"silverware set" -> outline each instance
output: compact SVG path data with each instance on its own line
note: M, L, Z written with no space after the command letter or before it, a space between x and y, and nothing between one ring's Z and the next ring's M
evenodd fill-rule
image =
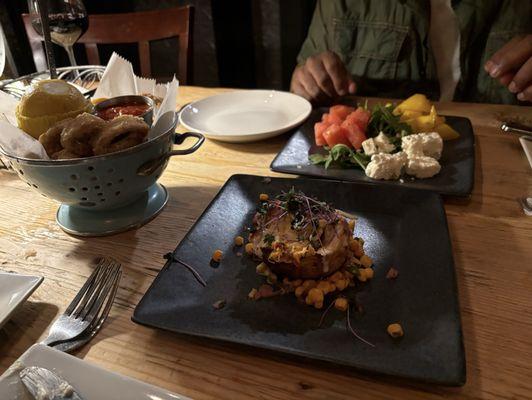
M63 313L52 325L47 336L41 343L63 352L70 352L81 347L93 338L98 333L108 316L118 289L122 272L121 265L112 259L102 258L90 276ZM63 400L83 400L76 391L65 379L48 369L38 366L25 366L18 374L21 381L33 398L38 399Z

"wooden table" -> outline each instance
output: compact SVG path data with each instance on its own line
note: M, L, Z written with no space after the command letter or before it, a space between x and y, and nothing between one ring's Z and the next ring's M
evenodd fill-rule
M173 250L227 178L236 173L272 175L267 166L286 141L286 136L255 144L226 144L209 141L194 155L172 158L161 180L171 193L170 202L161 215L141 229L106 238L78 239L63 233L54 222L57 204L33 192L12 173L0 171L0 270L42 275L46 278L41 286L0 332L0 374L33 343L44 338L50 324L66 306L92 270L96 257L103 255L113 256L123 264L124 272L114 308L104 328L90 344L75 354L79 357L106 368L197 399L348 399L430 399L441 398L474 399L513 399L532 398L532 217L525 217L516 199L525 195L532 195L532 177L530 168L516 136L502 135L498 129L499 121L504 116L532 118L530 107L443 103L437 106L441 113L466 116L472 120L476 136L476 175L473 196L468 200L446 200L445 204L456 265L467 362L467 384L462 388L445 388L362 374L352 370L233 345L185 337L136 325L130 320L133 310L164 263L162 255ZM182 87L179 100L182 104L222 91L218 89Z

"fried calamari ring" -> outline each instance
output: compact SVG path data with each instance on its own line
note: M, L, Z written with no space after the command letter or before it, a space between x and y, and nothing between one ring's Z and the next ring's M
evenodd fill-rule
M93 148L92 144L106 124L102 119L94 115L86 113L83 113L72 120L65 126L61 135L61 144L63 148L73 153L83 157L93 155Z
M51 155L51 158L55 160L66 159L82 158L81 157L81 156L66 149L63 149Z
M43 146L48 156L52 157L56 153L64 149L60 142L61 134L64 128L73 118L68 118L57 123L51 127L45 132L39 136L39 141Z
M129 115L122 115L107 122L104 128L100 132L98 136L93 143L93 147L94 155L101 155L120 151L139 144L145 140L148 133L149 128L142 118L136 117Z

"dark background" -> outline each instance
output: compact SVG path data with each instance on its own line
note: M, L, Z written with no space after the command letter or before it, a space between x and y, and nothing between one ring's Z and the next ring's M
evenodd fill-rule
M84 0L88 14L130 12L164 8L189 4L195 7L193 42L193 64L191 85L209 86L288 89L291 73L295 65L297 54L306 35L316 0L128 0ZM0 20L19 75L36 71L20 14L28 11L25 0L0 1ZM161 80L167 80L176 69L167 53L177 50L177 41L173 39L152 42L152 75ZM100 46L101 63L105 63L114 49L133 62L138 74L138 53L135 45ZM68 65L65 52L61 47L55 47L59 65ZM85 54L81 46L75 50L79 65L87 63Z

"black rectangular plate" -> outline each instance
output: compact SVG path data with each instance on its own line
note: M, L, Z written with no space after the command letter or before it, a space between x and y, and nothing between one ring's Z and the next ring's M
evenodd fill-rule
M465 363L453 260L445 215L440 197L435 193L390 186L300 178L290 179L274 178L267 184L258 176L234 175L226 183L174 252L176 258L194 266L207 282L207 287L202 287L185 268L174 262L166 264L136 308L133 317L135 322L180 333L228 341L346 365L369 371L447 385L462 385L465 381ZM317 327L322 311L298 303L293 295L289 295L254 301L247 299L248 292L264 283L264 278L256 274L254 261L233 244L235 237L244 233L257 207L259 194L267 192L270 196L289 190L292 186L359 217L355 233L366 241L365 250L374 260L375 278L357 288L357 298L364 308L363 315L352 315L352 324L359 334L374 344L373 348L359 341L345 330L345 314L332 309L321 328ZM406 335L398 340L391 339L385 331L389 323L400 322ZM214 249L221 249L225 255L217 269L209 266ZM386 274L391 265L400 271L397 280L385 279ZM213 303L224 299L228 304L221 310L214 309Z
M467 118L452 116L446 116L446 122L460 134L460 138L445 142L440 162L442 166L441 172L432 178L411 180L408 176L404 178L404 183L397 181L374 180L366 176L362 169L346 169L332 168L326 169L321 165L313 165L308 160L309 151L314 144L314 124L321 119L321 115L329 110L326 108L318 108L313 111L305 123L299 127L273 161L270 167L273 171L301 175L355 182L372 182L381 184L410 187L420 189L434 191L444 195L461 196L467 196L471 194L474 182L475 155L474 146L474 136L471 124Z

